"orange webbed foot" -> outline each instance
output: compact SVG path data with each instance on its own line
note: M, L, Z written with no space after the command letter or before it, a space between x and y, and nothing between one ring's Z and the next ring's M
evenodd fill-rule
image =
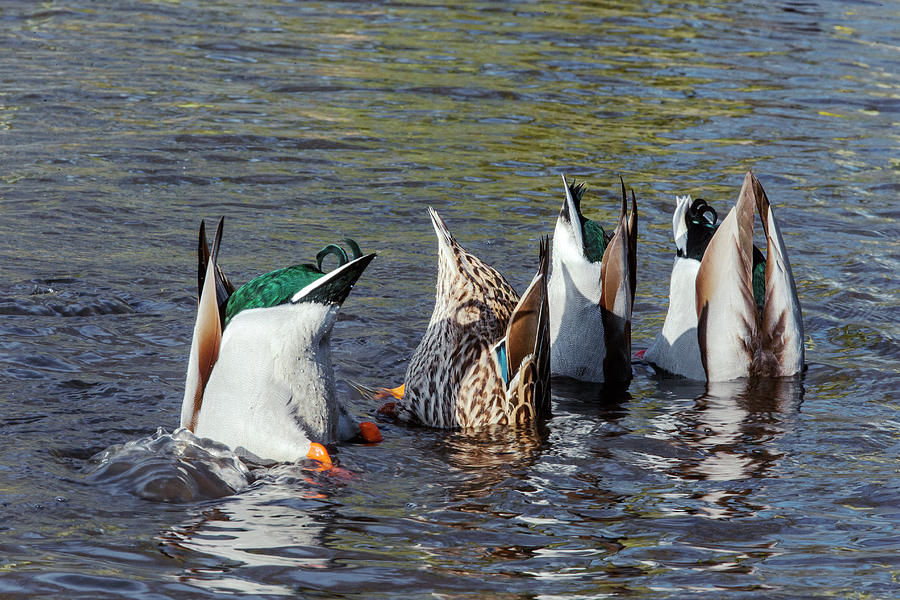
M374 423L366 421L359 424L359 436L364 443L378 443L383 441L383 437L378 427Z
M332 466L333 464L329 454L326 448L322 444L318 443L312 442L306 457L320 462L324 467L328 468Z
M398 400L402 398L405 392L405 383L395 388L379 388L376 392L374 399L378 399L393 398Z

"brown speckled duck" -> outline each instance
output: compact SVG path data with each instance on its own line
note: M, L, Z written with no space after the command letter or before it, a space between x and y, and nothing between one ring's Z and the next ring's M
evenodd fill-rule
M488 426L523 426L532 424L550 412L550 386L549 310L547 293L548 239L541 240L538 272L521 298L499 272L465 250L452 236L443 220L433 209L429 209L439 246L439 262L435 305L429 325L408 366L404 385L392 392L398 401L384 411L402 421L440 428L476 428Z

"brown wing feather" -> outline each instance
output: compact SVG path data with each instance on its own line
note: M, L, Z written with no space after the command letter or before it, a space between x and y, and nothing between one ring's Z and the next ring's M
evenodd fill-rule
M187 423L181 423L193 431L196 425L202 403L205 387L218 357L222 332L218 309L215 299L216 294L213 271L215 264L211 259L208 263L203 289L201 293L197 317L194 328L190 366L197 369L197 377L193 392L193 403L191 415Z
M538 272L512 313L507 333L507 351L510 382L519 374L518 388L509 391L513 403L508 412L512 414L511 422L520 425L529 420L549 416L550 408L550 354L549 331L549 302L547 288L549 261L549 237L543 237L540 242L539 251L540 255Z
M745 376L754 357L758 336L758 318L752 291L752 240L754 201L750 180L745 178L738 201L720 225L706 249L696 279L696 308L698 316L698 337L703 365L709 381L724 380Z
M607 350L604 359L604 379L611 383L631 380L631 366L630 362L631 346L631 316L633 299L632 292L631 273L633 269L630 258L632 244L629 223L626 218L627 198L623 193L618 226L604 253L601 263L601 278L602 286L600 302L604 327L604 342Z
M540 266L535 278L520 300L512 313L508 327L507 340L507 350L510 380L515 376L523 359L528 355L535 353L541 327L547 325L548 313L543 304L547 302L546 293L547 261L544 255L546 241L542 239L540 245L541 249Z
M767 256L765 276L766 289L760 331L760 347L754 372L760 375L777 376L792 375L802 370L804 359L802 315L790 264L782 237L765 191L755 176L748 172L746 177L750 178L752 190L767 239Z

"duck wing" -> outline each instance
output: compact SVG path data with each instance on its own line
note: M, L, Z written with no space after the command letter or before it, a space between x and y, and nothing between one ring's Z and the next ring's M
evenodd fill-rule
M631 353L631 319L635 286L632 280L635 273L636 239L632 240L637 224L636 204L633 205L631 219L627 218L627 199L623 184L623 195L618 225L603 255L600 272L602 287L600 300L604 329L605 348L606 352L604 360L604 380L608 382L617 382L629 381L632 375L630 359Z
M696 307L698 318L698 340L702 362L708 381L724 381L747 376L756 352L758 333L758 317L752 289L754 196L751 175L744 180L737 203L718 227L705 251L696 279Z
M549 261L549 237L543 237L540 243L540 258L538 271L514 309L510 318L505 339L505 351L507 364L506 381L508 382L507 397L512 404L506 412L511 415L511 424L524 425L535 422L539 418L548 417L550 412L550 365L549 304L547 288Z
M633 189L631 191L631 210L628 221L628 267L630 279L632 307L636 291L637 272L637 261L638 213L635 195ZM620 179L622 181L623 197L625 196L625 189L624 181Z
M218 357L222 336L221 318L217 298L214 255L207 263L201 290L191 347L183 401L180 425L193 431L196 426L202 403L205 388Z
M767 252L765 272L765 297L761 318L760 341L760 352L758 358L757 372L762 375L775 376L788 376L800 372L804 363L803 327L801 309L792 272L783 238L766 194L756 177L748 172L745 179L745 186L748 179L751 191L755 198L756 207L762 221L767 241Z

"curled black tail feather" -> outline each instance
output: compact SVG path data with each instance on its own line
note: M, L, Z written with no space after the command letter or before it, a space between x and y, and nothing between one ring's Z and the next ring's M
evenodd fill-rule
M714 208L701 198L696 198L686 212L685 217L687 228L686 257L701 260L710 242L718 227L718 216Z

